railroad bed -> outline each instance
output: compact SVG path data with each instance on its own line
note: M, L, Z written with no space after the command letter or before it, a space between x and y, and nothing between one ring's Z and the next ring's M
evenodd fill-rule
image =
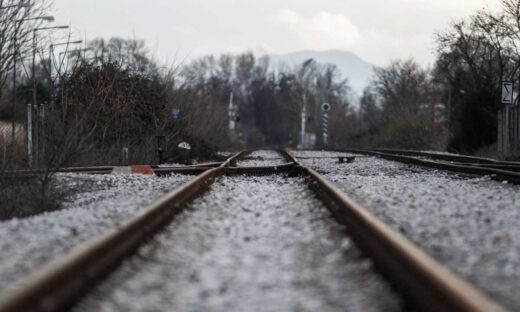
M110 218L112 212L95 214L93 228L99 227L99 233L68 227L68 216L77 221L84 212L79 207L60 211L65 217L56 221L47 214L23 220L13 220L10 229L24 237L10 246L12 252L18 253L18 244L33 240L28 231L40 235L33 247L23 248L18 260L25 264L24 270L37 271L29 279L24 278L0 296L0 311L54 311L73 306L77 311L108 310L248 310L265 311L280 310L327 311L350 310L402 310L410 306L421 310L502 311L501 307L476 289L448 271L422 251L349 198L326 179L285 152L258 151L251 153L241 152L212 168L193 168L202 173L195 177L173 175L165 179L175 189L147 207L141 207L146 201L113 212L122 217ZM338 153L321 152L302 159L345 188L335 173L342 177L358 164L333 164ZM122 195L121 200L134 201L142 195L156 194L146 187L132 194ZM407 236L408 232L395 220L375 209L376 214ZM19 278L20 270L16 263L4 265L17 267L6 285ZM63 248L50 246L68 237L74 236ZM384 175L386 164L375 168L379 175ZM156 183L153 176L127 179L150 179L149 185ZM91 287L108 274L107 279L96 288ZM16 222L29 222L18 230ZM95 207L95 201L87 201L86 207ZM86 292L90 294L78 302L78 297ZM510 300L500 300L509 306L515 306ZM400 168L391 172L398 178ZM412 171L419 172L424 169L412 167ZM53 257L59 257L40 269ZM180 186L180 181L190 181ZM360 159L369 162L370 157Z
M279 153L269 150L259 150L251 152L253 153L244 156L238 161L237 165L241 167L254 167L271 166L282 165L287 163L288 161L282 157Z
M337 157L348 155L344 152L327 152L295 151L294 155L302 157L302 162L316 169L362 205L395 229L417 244L436 259L497 299L512 310L520 311L520 241L516 238L520 237L520 187L491 180L490 177L478 177L425 168L358 154L355 162L350 164L339 164Z
M258 177L236 176L220 178L203 197L195 200L166 230L145 246L119 270L79 305L77 311L189 311L376 311L399 311L402 307L400 301L378 274L374 273L371 264L344 233L344 228L336 223L326 209L307 187L302 178L292 178L276 175Z
M126 219L132 216L170 190L178 187L192 179L192 177L183 175L173 175L166 177L157 177L138 175L124 175L58 174L58 182L78 190L76 194L68 197L62 210L46 213L23 219L12 219L0 223L0 292L12 283L56 257L69 252L77 245L114 227Z

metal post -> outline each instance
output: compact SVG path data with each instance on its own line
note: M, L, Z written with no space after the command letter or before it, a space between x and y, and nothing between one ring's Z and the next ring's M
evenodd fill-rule
M163 135L158 135L156 136L157 142L157 146L158 160L158 164L160 165L165 161L165 157L164 155L166 151L166 137Z
M122 165L127 166L129 162L129 151L128 147L123 147L122 150Z
M40 119L40 134L41 156L44 157L45 155L45 136L44 138L45 132L45 124L44 126L45 118L45 104L40 104L40 109L39 113Z
M51 43L49 46L49 79L51 82L52 78L52 70L53 64L52 60L53 50L53 46ZM49 84L50 86L50 83Z
M27 124L27 153L29 165L30 167L32 164L32 115L32 104L28 104L27 107Z
M235 129L235 115L233 103L233 92L231 92L230 97L229 105L228 109L229 127L229 129L232 133Z
M447 115L448 123L447 127L448 131L448 140L452 139L451 138L451 113L452 95L452 88L451 83L448 83L448 113Z
M507 155L509 154L509 111L509 105L506 105L505 108L505 122L504 129L505 133L504 134L504 154Z
M33 138L34 150L34 157L35 161L34 163L35 167L39 167L39 123L40 119L39 114L39 109L38 104L37 104L33 106L34 112L34 122L33 126L34 130Z
M12 142L14 145L15 139L16 123L15 119L16 109L16 74L17 52L17 40L16 31L14 31L13 45L14 45L13 66L13 84L12 105Z
M51 43L49 46L49 85L48 90L49 88L49 94L51 103L52 105L54 101L53 82L52 74L53 72L53 46Z
M33 29L33 39L32 46L33 50L32 57L32 86L33 88L32 92L33 100L33 105L37 105L37 87L35 73L35 67L36 47L36 29Z
M306 148L305 144L306 118L306 98L304 93L303 97L303 101L301 113L301 123L300 142L300 148Z
M497 133L497 152L501 154L503 153L503 117L502 110L499 110L497 116L497 122L498 126Z
M325 112L323 114L323 143L324 147L327 147L328 143L328 114L329 113Z

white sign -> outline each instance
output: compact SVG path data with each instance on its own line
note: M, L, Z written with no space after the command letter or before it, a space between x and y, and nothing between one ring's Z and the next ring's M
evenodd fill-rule
M513 102L513 82L509 81L503 81L502 84L502 95L501 99L502 104L512 104Z
M321 107L322 111L327 112L329 111L331 107L330 104L326 103L323 103Z

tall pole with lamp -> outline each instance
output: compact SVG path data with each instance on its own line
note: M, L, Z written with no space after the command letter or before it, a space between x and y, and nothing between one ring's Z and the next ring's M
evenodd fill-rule
M36 120L38 120L38 115L37 90L37 86L35 73L35 69L36 49L37 51L36 42L36 32L41 30L64 29L70 28L68 26L52 26L48 27L39 27L33 29L32 52L32 69L31 71L33 92L33 102L30 109L35 109ZM36 154L36 159L39 160L38 149L38 122L36 122L35 127L36 136L35 137L34 147ZM32 133L28 133L29 138L28 141L30 143L28 147L29 162L32 166ZM54 17L50 16L50 17L43 18L49 21L54 21Z
M54 47L58 46L76 44L80 44L84 41L80 40L76 40L78 41L71 41L53 44L50 44L49 47L49 76L52 81L52 63L53 59ZM76 51L78 50L73 50Z
M17 42L17 31L15 25L15 29L13 29L13 74L12 109L12 123L11 140L13 144L15 140L16 124L15 120L16 110L16 67L18 51ZM28 8L33 5L28 1L21 1L16 5L12 5L1 7L0 6L0 10L14 8ZM13 22L22 22L26 20L31 20L29 19L22 19L20 20L16 20Z
M52 107L54 107L55 101L55 95L53 91L54 81L52 77L53 71L54 49L54 47L58 46L74 44L80 44L84 41L80 40L76 40L78 41L71 41L53 44L49 44L49 83L50 105ZM61 66L61 64L60 60L58 60L59 66L57 65L58 72ZM59 77L59 72L58 75Z

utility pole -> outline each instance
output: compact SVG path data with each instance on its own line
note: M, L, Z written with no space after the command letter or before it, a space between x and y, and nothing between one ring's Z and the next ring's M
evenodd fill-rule
M235 115L233 103L233 92L231 92L230 97L228 110L229 126L229 130L232 132L234 132L236 124L235 123Z
M14 53L13 58L13 84L12 105L12 143L13 145L15 141L16 121L15 115L16 113L16 67L18 51L17 50L17 38L16 31L15 29L13 36Z
M12 106L12 142L14 145L15 138L16 124L15 120L16 108L16 69L18 52L17 41L17 28L15 24L13 32L13 85ZM28 8L32 7L31 1L21 1L15 5L11 5L3 7L0 7L0 9L7 9L16 7L20 8ZM13 22L22 22L28 20L33 20L41 18L29 18L25 19L16 20ZM41 17L44 19L46 17Z
M38 119L39 112L37 100L37 86L35 69L36 51L37 47L36 42L36 32L41 30L62 29L66 29L70 26L53 26L49 27L34 28L32 31L33 33L32 48L32 88L33 86L32 94L33 102L32 104L35 110L35 115L36 119L35 130L36 133L35 140L36 165L38 166L38 161L39 157L38 152L39 152L38 139L38 123L39 117ZM50 16L41 17L37 19L42 19L50 22L54 22L54 17Z
M448 134L448 140L452 139L451 138L451 116L452 92L452 88L451 83L448 83L448 109L447 116L448 122L447 120L448 126L447 124Z
M305 148L305 141L306 121L306 96L304 92L303 96L303 100L301 114L301 122L300 141L300 148Z
M33 29L33 39L32 46L33 50L32 57L32 83L33 89L32 91L33 99L31 107L31 110L35 109L36 120L35 129L34 129L36 134L34 142L35 153L36 159L36 168L38 165L38 114L37 91L37 86L35 72L36 45L36 30L38 29ZM33 139L31 133L31 141ZM32 124L32 118L31 121ZM31 129L32 131L32 126Z
M28 161L30 168L32 165L32 104L28 104L27 107L27 151Z

